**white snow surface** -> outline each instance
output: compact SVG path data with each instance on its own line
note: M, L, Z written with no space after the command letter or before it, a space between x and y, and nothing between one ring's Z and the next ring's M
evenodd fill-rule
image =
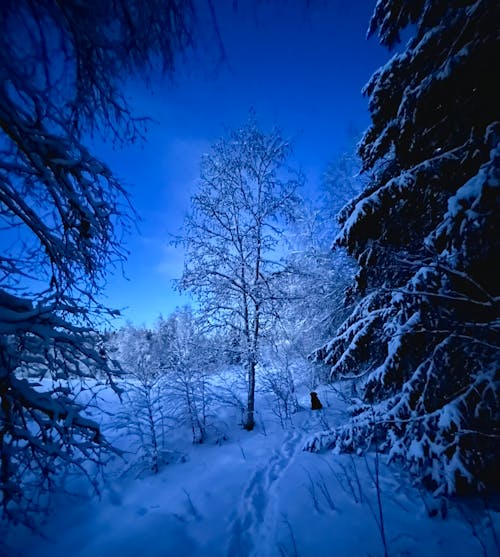
M304 386L299 389L299 402L302 408L283 429L272 410L272 399L261 392L257 397L257 427L251 433L240 429L237 409L225 407L215 409L219 426L224 425L226 439L215 436L202 445L191 445L189 431L180 429L171 435L170 448L185 454L185 459L167 465L156 475L123 475L124 463L118 458L108 465L100 499L86 496L85 482L73 482L83 495L76 499L60 494L54 512L42 526L43 538L20 526L5 526L0 534L4 552L12 557L200 557L219 556L242 557L253 556L334 557L384 555L375 487L375 454L363 457L327 452L316 454L302 451L306 441L312 433L333 427L348 419L345 404L333 388L326 386L315 387L324 406L322 411L310 411L309 390ZM447 513L441 513L443 500L437 500L413 486L408 476L393 465L386 465L387 456L379 455L381 500L388 556L463 556L498 555L497 541L500 536L500 512L492 510L486 512L479 502L447 502ZM113 393L108 393L107 411L117 407ZM127 447L127 438L116 439L122 447Z

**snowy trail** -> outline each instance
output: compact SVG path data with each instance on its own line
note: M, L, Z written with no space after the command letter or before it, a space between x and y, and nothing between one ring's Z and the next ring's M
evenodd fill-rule
M192 446L188 429L174 446L186 452L186 460L165 466L158 475L146 474L140 477L115 476L100 500L83 500L75 506L75 499L60 495L56 513L43 527L44 540L20 526L0 531L0 554L36 557L136 557L141 554L150 557L201 557L225 555L232 557L277 557L281 555L313 555L317 557L382 555L384 550L377 521L377 495L372 476L374 468L373 453L357 460L351 455L325 453L317 455L302 450L311 433L334 427L346 419L345 404L333 393L324 389L318 392L325 410L317 412L307 408L308 390L301 396L302 410L293 415L293 421L284 432L263 399L262 423L267 426L265 437L258 431L242 433L235 415L227 442ZM405 473L389 468L382 459L380 469L380 486L389 555L421 557L423 539L426 555L467 557L482 555L498 555L500 513L496 507L481 512L483 501L460 506L450 503L446 520L441 514L428 514L432 501L423 501L422 492L410 483Z
M229 528L229 542L226 554L230 557L237 555L241 557L250 557L263 554L272 554L274 548L269 547L277 524L276 507L277 498L275 494L280 479L292 460L294 455L301 450L304 434L295 429L286 434L281 447L274 452L266 465L257 469L253 474L244 489L235 517L231 522Z

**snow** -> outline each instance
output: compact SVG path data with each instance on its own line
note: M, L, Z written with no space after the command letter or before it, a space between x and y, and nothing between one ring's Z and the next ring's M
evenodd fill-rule
M450 197L448 204L448 215L446 217L451 218L457 215L467 205L471 205L474 200L479 198L485 186L496 188L500 187L500 173L498 169L498 161L500 158L500 144L491 150L490 160L481 167L478 173L471 178L462 186L458 190L454 196Z
M162 468L158 475L123 475L124 462L118 457L107 466L100 500L88 497L85 483L76 477L71 488L80 492L79 498L56 493L57 509L42 527L44 539L20 526L8 526L2 537L8 554L35 557L94 557L271 556L278 555L328 557L384 554L378 521L375 454L363 457L327 452L313 454L302 450L311 432L328 430L347 420L346 405L338 391L324 385L315 388L324 407L323 411L310 411L309 392L303 385L298 392L301 408L284 430L272 410L272 400L264 392L257 395L257 428L251 432L243 431L238 424L240 417L238 407L220 406L215 413L219 422L226 425L226 440L212 438L202 445L191 445L189 432L180 428L170 434L169 445L185 457ZM450 555L467 557L482 554L481 543L491 556L497 553L491 524L500 525L499 512L485 513L457 503L448 502L447 518L436 511L443 503L414 487L407 476L386 463L387 456L379 455L379 478L382 508L389 555L422 556ZM110 391L101 395L101 401L112 414L120 408L116 398ZM126 447L127 440L120 431L119 444Z

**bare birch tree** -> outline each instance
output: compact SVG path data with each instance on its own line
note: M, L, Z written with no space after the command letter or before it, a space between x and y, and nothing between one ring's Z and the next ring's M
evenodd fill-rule
M246 368L248 383L247 409L243 427L251 431L255 424L255 379L259 356L259 341L270 316L274 314L281 298L275 279L281 271L279 249L284 223L293 216L297 206L297 190L303 181L302 174L287 167L287 160L291 153L291 142L284 138L280 129L275 129L267 134L260 130L252 116L246 125L230 132L216 143L202 161L199 188L192 198L191 213L186 217L183 240L186 256L184 271L178 286L194 293L211 324L233 329L243 338L242 359Z

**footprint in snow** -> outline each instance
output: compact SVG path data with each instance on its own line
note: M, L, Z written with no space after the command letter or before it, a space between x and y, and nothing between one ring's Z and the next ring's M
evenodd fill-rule
M277 482L281 477L288 466L293 456L301 447L301 436L295 432L290 432L279 450L274 451L266 466L257 469L248 482L243 494L241 502L234 518L230 525L229 541L227 555L231 556L238 555L242 557L249 557L254 554L256 541L262 543L262 539L271 533L272 525L276 523L276 518L269 505L274 499L274 489Z

